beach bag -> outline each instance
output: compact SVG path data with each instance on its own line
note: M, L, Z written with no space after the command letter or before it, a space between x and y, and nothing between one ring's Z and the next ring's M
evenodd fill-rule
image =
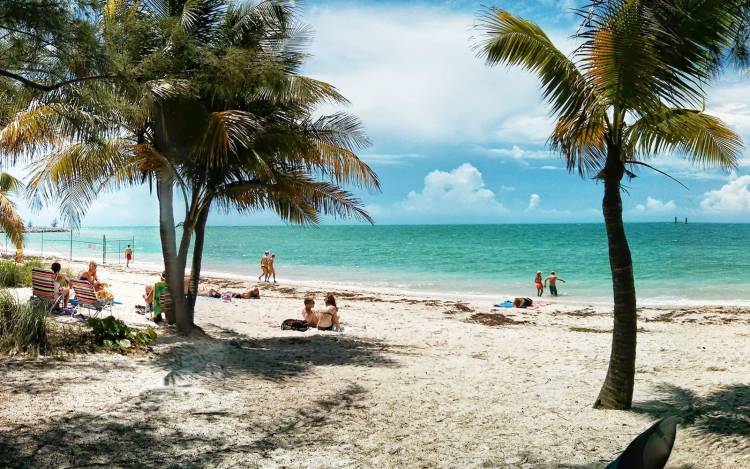
M307 322L303 320L293 319L287 319L282 322L281 327L282 330L294 330L303 332L309 329L309 326Z

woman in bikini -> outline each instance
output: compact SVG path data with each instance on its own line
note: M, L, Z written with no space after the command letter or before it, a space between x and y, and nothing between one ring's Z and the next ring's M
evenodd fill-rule
M336 304L335 297L331 294L327 294L325 302L325 309L315 311L318 319L317 326L318 330L330 331L336 329L336 330L340 328L338 311Z
M540 297L543 295L544 291L544 286L542 278L542 272L538 271L534 280L535 285L537 290L537 296Z

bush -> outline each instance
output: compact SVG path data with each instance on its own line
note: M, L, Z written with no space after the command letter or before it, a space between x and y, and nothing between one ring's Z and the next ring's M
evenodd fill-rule
M34 259L30 259L22 264L19 264L13 261L0 261L0 287L31 287L31 272L32 268L47 268L39 261Z
M124 351L132 347L141 347L146 346L152 343L156 340L157 335L154 329L149 327L147 330L135 332L125 323L121 320L117 319L112 316L109 316L103 319L91 318L87 319L87 325L92 328L95 342L99 345L104 347L117 349Z
M28 352L33 354L46 353L49 347L49 343L47 331L47 320L48 310L42 305L29 302L19 302L6 291L0 293L0 340L3 346L23 352Z

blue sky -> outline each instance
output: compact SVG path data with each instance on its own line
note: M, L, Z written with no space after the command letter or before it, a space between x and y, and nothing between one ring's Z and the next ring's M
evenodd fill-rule
M497 5L539 23L564 52L572 50L577 18L569 11L576 1L535 0L513 1L328 1L305 2L304 19L316 31L305 73L336 85L352 103L346 110L360 116L374 145L360 154L381 176L382 194L360 194L378 223L600 222L601 185L567 173L561 160L544 147L551 125L534 76L518 69L486 68L471 49L472 25L482 4ZM675 158L664 157L654 164L679 178L689 190L658 174L644 172L629 184L624 199L625 218L629 221L658 221L686 216L697 221L750 221L750 154L734 174L694 168ZM84 225L156 225L156 199L144 188L105 195L92 208ZM750 143L750 80L732 73L711 87L706 109L726 121ZM215 213L209 221L213 224L278 224L273 213L245 215ZM24 216L39 225L52 219L54 208L34 213L23 207Z

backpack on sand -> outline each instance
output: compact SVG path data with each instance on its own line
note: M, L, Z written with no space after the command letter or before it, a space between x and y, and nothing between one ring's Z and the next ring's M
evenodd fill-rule
M306 321L302 320L294 319L287 319L282 322L281 327L282 330L294 330L298 331L303 332L309 329L309 325Z

